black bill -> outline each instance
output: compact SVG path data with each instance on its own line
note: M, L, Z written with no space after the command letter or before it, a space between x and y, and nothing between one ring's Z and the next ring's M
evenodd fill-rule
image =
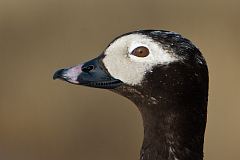
M103 58L99 57L82 64L72 67L65 69L61 69L55 72L53 76L53 79L60 79L68 82L73 84L82 85L98 88L112 89L121 85L123 83L119 80L114 78L110 75L102 62L102 59Z

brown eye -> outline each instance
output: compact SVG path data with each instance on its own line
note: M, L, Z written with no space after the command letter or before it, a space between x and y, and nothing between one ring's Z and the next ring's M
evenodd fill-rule
M132 51L132 53L131 54L138 57L145 57L149 55L149 51L148 48L144 47L145 46L141 46L136 48Z

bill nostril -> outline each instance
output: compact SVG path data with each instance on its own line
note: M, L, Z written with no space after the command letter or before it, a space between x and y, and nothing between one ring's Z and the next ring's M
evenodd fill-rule
M89 72L95 68L93 65L90 65L82 67L82 71L85 72Z

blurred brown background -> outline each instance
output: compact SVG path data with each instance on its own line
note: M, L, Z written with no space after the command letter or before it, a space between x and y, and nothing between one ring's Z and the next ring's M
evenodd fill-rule
M239 73L240 65L239 61L240 39L240 0L203 0L199 1L187 0L123 0L119 1L103 0L81 0L77 1L71 0L0 0L0 66L1 70L0 87L0 160L7 160L137 160L143 136L143 131L141 118L136 108L129 100L108 91L71 85L60 81L52 81L52 75L56 69L77 64L97 56L114 37L126 32L139 29L164 29L176 31L191 39L202 51L208 62L210 73L210 92L208 121L205 142L205 160L214 160L240 159L240 105L240 77Z

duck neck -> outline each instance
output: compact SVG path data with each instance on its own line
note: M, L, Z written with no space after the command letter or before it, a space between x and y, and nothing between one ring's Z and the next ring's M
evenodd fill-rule
M143 119L144 131L144 139L141 151L141 155L140 160L203 160L203 148L205 125L205 118L206 118L204 114L199 114L198 111L189 111L189 109L195 107L177 106L174 107L172 103L170 106L161 104L161 107L157 104L148 105L144 104L144 107L140 106L138 107L141 113Z

